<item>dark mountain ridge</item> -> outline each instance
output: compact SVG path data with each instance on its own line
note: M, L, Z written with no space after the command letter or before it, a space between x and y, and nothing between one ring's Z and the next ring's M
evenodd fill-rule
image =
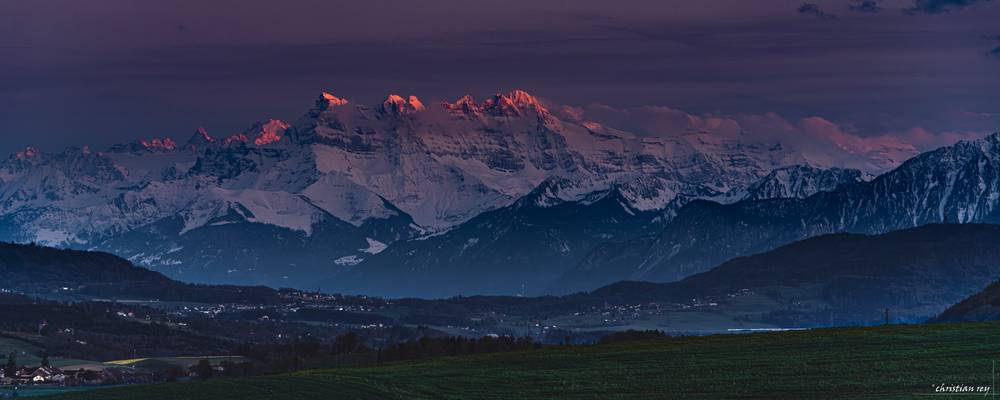
M0 282L6 290L30 294L42 294L79 295L91 297L237 303L249 302L270 303L278 300L277 290L263 287L219 285L199 285L182 283L172 280L157 272L135 266L128 261L109 253L51 248L34 245L0 243Z
M1000 237L1000 226L985 224L932 224L874 236L843 233L824 235L796 242L765 253L732 259L706 272L694 275L675 283L658 284L639 282L622 282L593 291L589 295L619 302L635 302L651 299L682 301L692 298L722 298L745 289L774 299L789 306L784 312L806 319L832 316L838 319L852 321L875 320L886 307L900 319L919 320L931 317L950 305L978 291L1000 276L1000 248L994 245Z
M679 210L676 218L658 235L599 246L563 279L568 282L587 276L592 285L618 280L675 281L710 268L730 258L765 251L795 241L822 234L840 232L876 234L934 223L992 223L1000 221L997 204L1000 197L1000 133L979 140L964 142L919 155L905 162L901 166L870 181L845 184L830 192L820 192L803 199L791 198L745 201L724 205L708 201L694 201Z
M515 294L534 295L547 293L544 283L552 282L589 252L589 248L602 241L626 238L658 231L666 221L664 212L636 210L630 207L617 186L606 192L593 193L579 201L563 201L551 196L560 184L570 184L553 180L543 184L511 206L484 213L444 234L394 244L381 253L368 257L365 262L322 285L346 293L393 296L445 297L457 294L478 295Z
M996 320L1000 319L1000 279L981 291L950 307L934 320L940 322L965 321L977 321Z
M1000 277L1000 247L994 245L1000 238L1000 224L931 224L879 235L838 233L818 236L755 255L734 258L708 271L671 283L623 281L591 291L561 296L522 297L504 296L454 297L440 300L408 299L392 300L398 306L421 310L423 318L458 323L474 315L513 315L540 320L596 310L613 310L640 305L683 312L687 310L732 316L741 321L787 327L803 327L881 324L888 308L892 322L922 322L939 314L944 309L977 292ZM701 304L703 308L690 308L694 304Z

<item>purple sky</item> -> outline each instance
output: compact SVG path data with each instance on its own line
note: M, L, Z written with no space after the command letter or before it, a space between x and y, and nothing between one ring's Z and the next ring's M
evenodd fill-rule
M554 102L579 106L598 103L620 108L647 105L667 106L698 114L757 114L772 112L794 119L816 115L849 127L862 136L922 128L933 133L1000 131L1000 16L1000 2L964 0L831 0L791 1L779 0L617 1L305 1L45 1L0 1L0 154L30 145L49 150L84 144L97 146L144 137L167 136L185 140L198 125L218 135L239 131L263 118L295 119L323 89L361 103L378 103L388 92L419 95L426 103L470 93L479 98L500 90L521 88Z

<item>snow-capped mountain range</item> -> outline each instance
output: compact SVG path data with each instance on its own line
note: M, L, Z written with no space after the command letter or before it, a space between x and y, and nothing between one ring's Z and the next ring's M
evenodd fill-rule
M880 171L827 170L837 166L815 160L834 160L852 150L834 145L824 157L806 157L792 145L747 132L730 137L695 131L656 136L631 133L597 121L564 119L550 111L551 106L523 91L516 90L478 102L467 95L453 102L426 104L414 96L389 95L383 103L366 107L324 92L304 115L292 122L271 119L258 122L241 133L216 137L199 128L187 141L165 138L135 141L99 151L84 146L50 154L29 147L0 163L0 239L111 251L175 277L198 281L304 286L315 283L315 273L334 275L343 266L353 265L403 239L443 234L486 212L514 206L519 200L552 179L535 206L550 206L564 202L587 202L612 188L631 212L660 212L667 221L678 207L695 198L712 198L719 201L807 195ZM871 165L892 165L878 153L851 155L876 158Z

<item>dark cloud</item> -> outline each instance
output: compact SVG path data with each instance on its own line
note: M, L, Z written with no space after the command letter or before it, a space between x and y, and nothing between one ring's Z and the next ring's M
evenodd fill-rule
M852 0L848 8L852 11L866 13L876 13L881 11L882 9L878 4L876 0Z
M814 16L822 20L836 20L837 16L826 12L821 9L817 4L813 3L804 3L796 10L801 14Z
M262 117L293 119L304 112L321 89L361 104L377 104L390 92L420 95L428 105L435 99L454 99L468 92L477 97L519 87L562 104L583 105L595 102L620 107L667 105L698 114L777 113L795 121L812 115L851 124L865 135L920 126L935 132L951 130L997 130L1000 117L952 119L945 114L970 110L1000 116L1000 58L985 55L998 45L995 21L1000 19L1000 7L987 6L929 21L888 11L911 7L915 0L874 0L887 11L864 18L846 8L864 0L776 0L762 3L743 0L636 0L609 7L606 0L575 0L572 11L560 0L470 0L466 2L361 2L346 0L288 0L279 6L264 0L242 0L238 8L224 2L149 2L98 0L85 3L66 0L58 7L30 2L0 2L0 158L21 146L105 145L138 137L169 136L185 140L192 128L203 125L216 135L238 132ZM846 13L835 23L819 23L825 11ZM802 16L792 11L804 2L817 3Z
M964 8L978 3L982 3L991 1L993 0L915 0L915 3L913 7L908 10L912 13L921 13L936 14Z

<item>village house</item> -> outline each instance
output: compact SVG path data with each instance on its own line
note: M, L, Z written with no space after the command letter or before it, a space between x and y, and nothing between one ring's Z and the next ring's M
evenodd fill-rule
M139 373L124 368L116 369L109 368L105 369L89 369L83 368L72 370L63 370L49 366L39 367L21 367L13 376L7 376L0 367L0 384L5 386L44 385L73 386L88 386L109 385L125 383L129 384L154 382L155 378L149 373Z
M42 366L37 368L31 373L30 378L31 382L35 384L42 384L49 383L60 384L64 381L66 376L59 369L49 366Z
M21 367L12 381L17 384L41 384L54 383L59 384L65 379L65 375L58 368L42 366L42 367Z

